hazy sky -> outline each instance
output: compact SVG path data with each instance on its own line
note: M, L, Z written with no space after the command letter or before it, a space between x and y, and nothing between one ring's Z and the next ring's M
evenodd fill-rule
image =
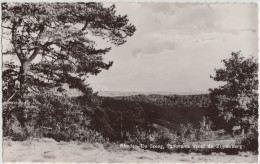
M257 56L258 51L257 44L257 4L234 4L230 3L218 4L175 3L116 3L116 8L119 14L127 14L130 22L136 26L136 32L124 45L117 47L112 47L112 50L106 55L105 59L114 61L113 66L108 70L104 70L96 76L90 77L88 81L95 91L103 90L106 91L171 91L176 92L199 91L206 91L211 87L218 86L218 84L208 77L214 74L214 68L222 67L221 60L229 57L232 51L237 51L241 50L244 56Z
M258 39L257 4L221 3L218 4L202 3L115 3L117 13L123 15L127 14L130 22L135 25L137 30L133 36L127 39L127 42L123 45L116 47L102 41L96 43L101 48L112 46L112 50L104 56L106 61L114 61L113 66L108 70L104 70L96 76L92 76L87 79L94 91L163 91L176 92L207 91L209 88L218 86L219 84L210 79L210 75L214 75L214 68L218 68L222 67L221 60L229 57L232 51L237 51L241 50L244 56L257 56L258 51L257 42ZM3 42L4 47L8 47L8 42ZM105 4L106 7L112 4Z

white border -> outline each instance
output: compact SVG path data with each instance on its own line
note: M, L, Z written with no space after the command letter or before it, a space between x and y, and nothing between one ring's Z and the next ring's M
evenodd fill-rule
M173 2L184 3L257 3L258 5L258 22L260 21L259 7L260 1L260 0L78 0L46 0L42 1L38 0L0 0L1 3L6 2L125 2L123 3L132 2L158 2L168 2L175 3ZM1 108L0 117L0 128L1 126L0 133L0 145L1 143L0 150L0 162L7 163L16 163L14 162L3 162L2 141L2 102L1 100L0 103ZM259 55L260 57L259 50L260 44L258 40L258 63L260 63L260 62ZM260 27L259 22L258 25L258 38L260 38ZM260 74L259 67L258 70L258 78L259 80ZM2 90L0 93L0 99L2 100ZM2 75L2 71L0 71L0 78L2 79ZM0 85L2 89L2 80L1 80L0 79ZM260 104L260 99L258 95L258 104ZM20 162L18 163L24 164L30 162ZM54 162L57 164L61 164L64 162ZM0 56L0 61L2 61L2 53ZM45 164L49 164L52 162L45 162L43 163ZM2 68L2 62L0 62L0 68ZM260 84L260 80L257 81L259 82L258 87L259 89ZM258 132L260 132L260 128L258 125ZM260 152L260 145L258 148L258 152ZM258 153L258 162L260 157ZM0 6L0 13L2 13L1 8ZM0 18L0 22L2 25L2 21ZM0 27L0 31L2 31L1 25ZM258 134L258 142L260 138ZM40 164L44 162L38 162L36 162ZM2 51L2 44L1 46L1 53ZM260 123L258 119L258 124Z

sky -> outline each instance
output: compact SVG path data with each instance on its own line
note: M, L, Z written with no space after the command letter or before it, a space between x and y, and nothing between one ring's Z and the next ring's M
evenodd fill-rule
M119 46L115 46L101 40L97 40L97 44L98 48L112 47L112 50L104 56L105 61L113 61L112 67L108 70L104 70L96 76L91 76L86 79L94 91L121 91L144 92L185 92L206 91L210 88L218 87L224 83L218 83L209 77L214 74L214 68L219 68L223 67L222 60L230 57L232 51L235 52L241 50L244 56L257 56L258 52L258 22L257 18L258 12L257 4L251 3L165 3L156 3L115 3L117 14L128 16L129 22L136 26L136 31L133 36L128 38L126 43ZM3 42L3 48L8 47L9 42ZM103 3L106 7L111 6L111 3Z
M114 61L113 66L108 70L104 70L96 76L90 76L87 80L94 91L132 91L145 92L154 91L177 92L206 91L210 88L216 87L222 84L213 81L209 76L214 74L214 68L219 68L223 67L222 60L230 57L231 53L241 50L244 56L257 56L258 52L257 42L258 40L258 26L257 17L258 13L257 4L221 3L220 4L208 3L115 3L117 13L123 15L127 15L130 23L134 24L137 30L133 36L127 39L127 41L124 45L118 46L108 45L102 42L97 43L100 47L104 46L112 46L112 50L105 55L105 61ZM105 4L106 7L112 4Z

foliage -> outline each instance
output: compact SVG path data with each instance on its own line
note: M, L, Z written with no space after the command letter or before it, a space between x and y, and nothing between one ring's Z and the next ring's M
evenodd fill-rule
M103 119L103 121L108 120L109 120L110 127L113 129L111 134L110 139L115 140L127 140L127 134L131 134L132 135L136 133L137 133L138 128L142 128L146 126L147 124L146 116L142 107L139 103L133 102L123 101L110 98L103 99L101 107L102 108L103 108L105 113L108 117L107 119ZM105 128L104 124L102 128Z
M207 117L203 117L202 121L200 121L200 123L199 130L198 128L195 132L195 138L198 140L211 140L216 138L214 137L216 137L211 129L212 125L212 121Z
M28 138L29 136L40 137L40 135L36 132L38 132L35 128L31 129L32 122L27 122L28 120L28 118L26 114L28 111L28 114L30 110L33 110L38 109L34 107L36 106L32 106L28 104L28 102L22 103L24 102L13 102L9 103L3 103L3 136L8 136L12 138L14 140L24 140Z
M3 83L3 87L4 93L11 92L3 96L11 96L19 90L22 95L30 91L42 91L47 89L45 88L59 87L66 83L72 88L76 88L85 94L91 93L92 91L85 82L85 78L90 74L96 75L103 69L110 69L112 62L107 63L103 61L103 55L110 51L111 48L98 49L94 38L101 38L117 46L126 43L126 38L133 35L135 31L135 27L130 23L126 15L116 15L115 5L105 8L102 3L85 3L80 2L76 3L2 3L2 19L3 37L10 42L11 48L5 47L6 52L2 52L5 55L15 56L19 63L4 62Z
M138 95L117 97L117 99L120 99L130 101L134 101L151 103L162 106L175 107L192 107L203 108L208 106L209 104L209 96L208 94L192 95L159 95L154 94L150 95Z
M201 108L195 104L191 107L166 106L159 104L158 105L152 102L147 102L142 99L136 100L127 100L121 97L117 97L115 98L103 98L101 105L101 107L105 110L109 117L110 121L113 126L111 126L115 131L120 132L120 126L121 112L122 110L123 124L123 130L125 125L135 127L135 126L142 127L142 128L148 126L148 124L156 124L168 128L172 130L177 130L180 123L185 124L189 122L195 126L193 127L199 127L199 121L205 113L205 108ZM130 116L131 124L127 121ZM134 115L130 115L132 112ZM130 129L132 127L127 127Z
M232 52L230 59L221 60L224 64L224 68L219 69L215 69L216 73L214 77L211 76L212 79L218 82L224 82L224 85L214 89L210 89L211 104L208 109L209 115L211 117L215 124L225 124L226 127L231 127L227 130L231 131L234 125L240 125L242 129L246 129L252 122L258 118L258 78L257 74L258 68L258 64L256 59L252 57L248 58L244 58L239 50L239 52Z
M216 137L211 129L211 124L212 124L209 118L203 117L201 121L199 121L200 125L198 127L194 127L191 123L181 124L179 126L177 131L176 131L178 138L181 142L180 143L188 142L193 141L209 140L213 140Z
M241 139L237 142L243 146L243 150L246 151L251 151L255 153L258 153L258 134L259 136L258 131L258 121L254 121L254 123L251 127L250 125L249 133Z
M177 142L183 143L186 141L191 139L197 125L188 124L183 124L191 121L186 118L182 119L182 117L179 113L178 114L179 110L172 108L145 102L137 101L131 101L123 99L116 97L118 98L103 98L100 109L96 110L97 113L91 123L93 128L99 129L98 131L104 135L109 133L104 132L111 127L112 129L109 137L111 141L120 141L125 142L129 144L155 144L164 143L162 144ZM184 109L182 108L180 109L186 117L192 117L201 111L197 109ZM176 123L179 123L178 119L181 119L183 125L180 129ZM180 136L177 136L177 132L171 132L178 129L179 129ZM174 125L173 128L163 122ZM199 124L198 118L200 119L202 118L196 116L196 120ZM192 111L192 114L189 113Z
M94 114L92 116L91 123L90 121L91 128L99 132L105 136L108 137L112 137L110 136L114 135L114 131L111 127L110 125L110 121L108 116L106 112L101 108L100 109L99 107L94 110Z
M180 144L179 142L181 141L177 138L176 134L175 134L167 129L158 129L160 130L156 130L153 134L154 139L153 142L150 143L153 145L159 145L159 148L153 149L155 148L151 148L151 150L162 152L168 152L172 151L170 147L168 146L171 145L176 144ZM160 146L162 145L164 149L161 149Z
M249 134L247 135L246 136L246 137L242 139L241 144L243 146L243 150L246 151L250 151L258 153L258 134Z
M14 102L4 103L3 110L3 135L12 137L15 140L23 140L29 137L47 137L55 139L57 141L68 141L72 140L94 142L106 142L102 135L94 130L92 130L88 127L89 125L92 108L88 106L84 106L78 105L76 101L64 96L58 96L48 93L42 94L36 95L32 98L28 98L28 100L24 102Z
M148 129L138 129L136 133L134 134L130 134L128 135L128 139L125 141L123 142L129 145L136 145L140 146L143 145L142 149L145 149L160 152L170 152L171 150L172 149L168 146L170 145L177 144L179 141L177 136L173 132L166 128L154 128L152 129L146 130Z
M192 136L191 136L194 132L195 130L192 124L188 123L186 124L180 124L178 129L177 134L178 135L180 140L181 140L181 143L183 143L192 139Z

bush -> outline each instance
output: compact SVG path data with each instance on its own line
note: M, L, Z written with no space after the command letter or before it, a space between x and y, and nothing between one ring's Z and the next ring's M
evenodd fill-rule
M251 151L258 154L258 120L256 119L257 120L253 120L251 126L250 125L249 130L248 134L247 134L242 138L240 138L236 139L236 143L242 146L242 149L245 151Z
M178 129L177 134L178 135L180 140L183 142L189 141L194 139L195 138L191 135L193 134L195 130L192 124L188 123L186 124L180 124Z
M12 102L3 104L3 136L10 136L14 140L24 140L29 137L47 137L55 139L57 141L68 141L72 140L94 142L107 142L100 133L89 129L88 127L90 120L90 116L84 111L91 111L90 107L86 106L78 105L76 101L74 101L68 97L64 96L63 97L54 95L49 93L45 93L43 94L35 95L24 102Z
M252 134L249 134L244 138L241 140L241 145L243 146L243 150L246 151L251 151L257 153L258 153L258 136L257 132L256 134L254 133L250 133Z
M123 142L128 145L133 145L140 146L141 144L145 146L143 149L152 150L152 151L161 152L169 152L172 150L167 146L170 144L172 144L176 142L176 135L171 132L167 129L165 128L153 130L147 130L141 128L137 129L136 133L132 134L133 133L127 133L127 135L128 139Z
M21 102L11 102L7 103L3 103L3 136L10 136L13 140L17 140L22 141L29 137L29 136L33 136L38 137L35 130L31 128L30 124L28 124L26 115L25 115L29 109L35 109L35 107L28 104L28 102L23 103Z
M240 149L238 148L225 148L227 149L223 149L223 152L227 154L228 155L235 155L239 154Z
M26 139L27 137L27 136L24 129L20 126L20 124L16 118L17 117L12 117L10 120L6 121L4 126L3 131L4 136L10 136L12 140L17 141L22 141Z
M154 142L150 143L154 145L159 145L163 147L165 149L154 149L155 151L164 152L170 152L173 150L168 146L171 145L172 145L176 143L176 137L177 139L176 135L171 132L167 129L163 129L156 131L154 135Z

